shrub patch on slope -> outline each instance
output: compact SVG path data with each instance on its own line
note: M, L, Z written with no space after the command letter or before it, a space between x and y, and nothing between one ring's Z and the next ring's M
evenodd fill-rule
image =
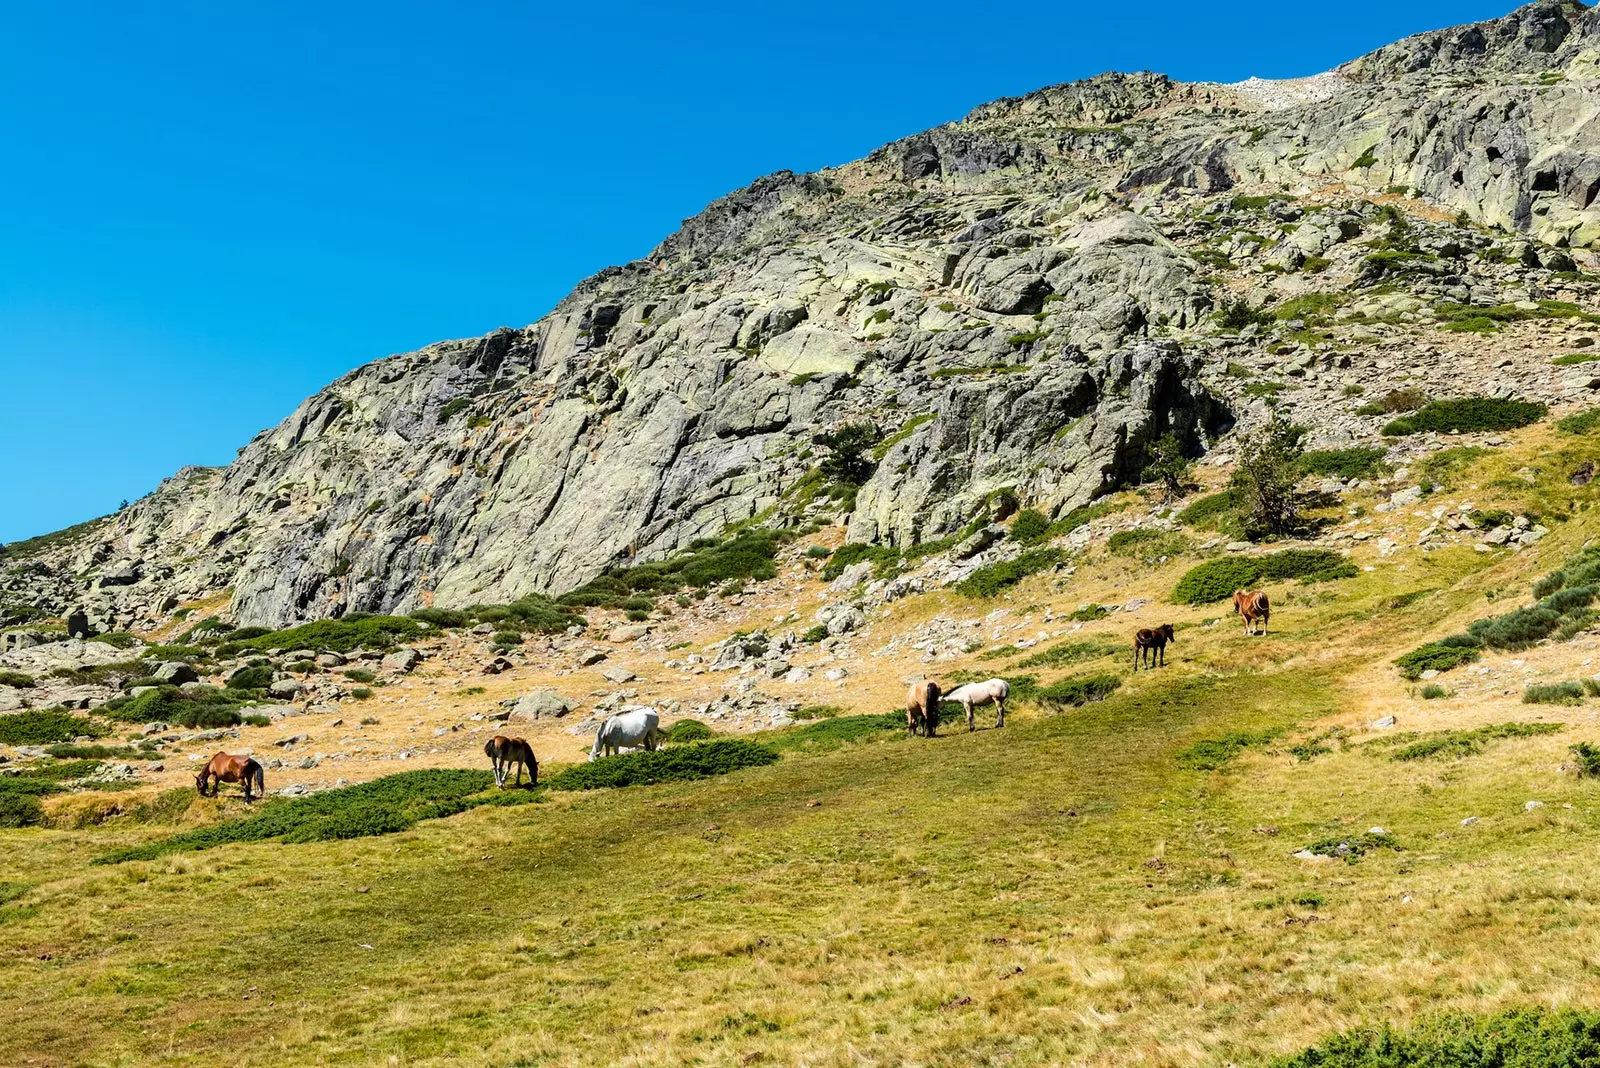
M1358 573L1354 565L1342 554L1331 550L1311 549L1292 549L1257 557L1231 557L1209 561L1190 570L1179 581L1173 593L1173 603L1197 605L1228 600L1237 589L1250 587L1262 581L1297 579L1309 583L1353 577Z

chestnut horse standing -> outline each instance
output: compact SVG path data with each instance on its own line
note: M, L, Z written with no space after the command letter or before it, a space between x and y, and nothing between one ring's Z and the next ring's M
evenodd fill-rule
M920 680L910 685L907 695L907 724L909 736L916 736L920 727L925 736L931 738L935 736L940 710L941 690L938 684L931 680Z
M497 787L503 789L512 765L516 765L516 776L514 785L520 786L520 779L525 767L529 772L532 786L537 786L538 764L529 742L524 739L497 735L486 743L484 752L492 761Z
M1233 601L1236 612L1243 620L1246 635L1256 634L1255 627L1258 620L1261 628L1260 633L1264 636L1267 632L1267 628L1270 617L1270 604L1266 591L1247 591L1240 589L1233 594Z
M250 803L258 796L264 796L264 768L254 757L217 752L196 777L197 790L201 796L207 796L208 779L211 786L210 796L216 796L223 782L243 784L245 802ZM256 794L251 794L253 784Z
M1165 667L1164 654L1167 643L1175 643L1174 624L1168 623L1153 629L1141 629L1136 632L1134 639L1134 660L1133 671L1138 672L1142 659L1147 669L1157 666L1156 661L1159 656L1159 666Z

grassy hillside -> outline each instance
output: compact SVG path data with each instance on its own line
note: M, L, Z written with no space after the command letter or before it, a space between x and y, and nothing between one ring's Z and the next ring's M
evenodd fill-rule
M238 802L197 802L176 820L159 812L77 829L0 830L0 1063L487 1064L1253 1064L1296 1053L1349 1026L1413 1025L1446 1009L1480 1015L1521 1006L1600 1006L1600 879L1591 860L1600 832L1599 786L1566 768L1571 744L1600 741L1593 697L1572 705L1523 704L1524 685L1591 676L1598 642L1591 632L1517 651L1483 650L1480 661L1432 679L1439 697L1402 678L1392 660L1420 644L1533 601L1530 587L1600 533L1588 509L1594 491L1567 483L1564 465L1593 446L1537 427L1508 449L1472 456L1434 498L1562 517L1542 543L1518 553L1455 546L1423 554L1401 528L1424 526L1432 500L1383 519L1400 548L1383 556L1367 541L1345 545L1358 567L1354 577L1277 586L1271 636L1247 640L1221 606L1164 604L1198 552L1154 564L1093 548L1069 583L1037 574L994 603L942 592L891 605L873 642L999 603L1026 620L1145 595L1179 627L1167 670L1130 675L1120 652L1129 620L1090 613L1065 654L974 650L937 671L1059 678L1114 671L1124 683L1109 699L1077 708L1020 703L1006 728L911 740L898 730L836 731L836 744L804 744L772 731L782 759L707 780L547 795L543 804L482 807L375 838L241 844L101 866L94 859L238 812ZM919 660L864 657L838 698L848 711L883 712Z

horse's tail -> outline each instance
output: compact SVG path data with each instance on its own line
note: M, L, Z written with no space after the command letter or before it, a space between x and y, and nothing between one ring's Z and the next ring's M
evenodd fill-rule
M257 794L264 797L265 793L264 778L264 767L260 761L253 761L253 776L255 783Z

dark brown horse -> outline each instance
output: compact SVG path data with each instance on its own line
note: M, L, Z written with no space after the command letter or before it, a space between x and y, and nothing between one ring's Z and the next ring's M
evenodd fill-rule
M1165 667L1164 654L1167 643L1175 643L1174 626L1168 622L1154 629L1139 629L1134 636L1134 671L1138 671L1142 661L1147 669L1157 666L1156 662L1159 656L1159 666Z
M907 724L909 734L914 737L921 730L929 739L935 736L940 710L941 690L938 684L931 680L920 680L910 685L907 696Z
M1236 613L1242 618L1247 636L1255 633L1256 623L1260 624L1260 633L1265 636L1270 618L1270 602L1265 591L1252 591L1236 590L1233 596Z
M222 783L242 783L244 791L244 798L247 803L252 802L256 796L264 796L264 768L254 757L217 752L196 777L196 785L200 796L207 796L208 780L211 787L209 796L217 796ZM252 795L252 785L256 791Z
M509 776L511 767L515 765L517 770L514 785L520 786L520 779L525 767L529 773L532 786L537 786L538 776L538 763L529 742L524 739L497 735L486 743L484 752L492 761L497 787L503 789L505 780Z

